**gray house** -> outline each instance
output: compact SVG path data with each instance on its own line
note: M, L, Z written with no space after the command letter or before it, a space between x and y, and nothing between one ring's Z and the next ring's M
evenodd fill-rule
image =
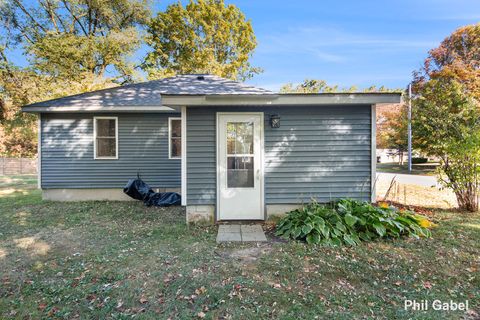
M91 92L23 106L23 112L39 113L39 185L46 200L128 200L121 190L128 179L140 174L141 178L159 191L174 190L181 194L189 222L204 220L263 220L272 215L281 214L315 198L321 203L343 197L366 200L374 199L375 163L375 108L377 104L401 102L399 93L280 94L210 75L183 75L164 79Z

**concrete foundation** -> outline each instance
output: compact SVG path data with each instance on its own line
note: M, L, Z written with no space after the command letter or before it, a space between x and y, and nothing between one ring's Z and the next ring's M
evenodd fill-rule
M99 200L122 201L136 201L123 193L123 189L115 189L112 188L108 189L42 189L42 200L61 201L88 201ZM180 188L174 188L170 189L166 188L154 188L155 191L160 192L180 192Z
M215 205L190 205L186 207L186 222L189 224L202 224L209 225L214 224L215 220Z
M124 194L122 189L42 189L42 197L44 200L59 201L89 201L98 200L121 201L131 201L135 200ZM190 205L186 207L186 222L196 224L215 224L215 205ZM273 205L266 205L266 213L267 221L271 221L273 222L281 218L288 212L302 207L302 204L277 204ZM155 191L160 192L176 192L180 193L180 188L174 188L170 189L166 188L154 188Z
M190 205L186 207L186 217L187 223L200 224L215 224L215 205ZM274 205L266 205L267 221L274 222L283 217L286 213L291 211L302 207L302 204L278 204Z
M300 208L304 205L300 204L275 204L273 205L267 205L266 207L266 211L267 221L273 221L273 222L283 217L289 212L296 209Z

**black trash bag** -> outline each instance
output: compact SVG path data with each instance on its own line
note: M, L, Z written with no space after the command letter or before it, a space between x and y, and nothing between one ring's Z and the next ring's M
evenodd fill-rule
M139 178L135 179L130 179L127 183L123 190L124 193L137 200L142 200L146 206L160 206L164 207L174 205L181 205L181 196L177 193L172 192L158 193L153 190L149 185Z
M163 206L180 205L181 203L181 196L177 193L172 192L158 193L154 193L156 192L149 194L148 198L144 200L144 204L147 206Z
M124 187L123 192L134 199L143 201L146 197L147 198L150 193L154 193L153 189L152 189L142 180L138 178L136 179L131 179L128 181L126 186Z

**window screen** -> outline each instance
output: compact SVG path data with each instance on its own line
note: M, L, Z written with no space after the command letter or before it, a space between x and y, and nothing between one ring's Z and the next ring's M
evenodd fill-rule
M95 130L96 134L95 138L96 154L96 158L117 158L117 141L116 132L117 118L95 118Z
M181 119L171 118L170 119L169 133L170 153L170 158L181 158L181 151L182 153L181 146Z

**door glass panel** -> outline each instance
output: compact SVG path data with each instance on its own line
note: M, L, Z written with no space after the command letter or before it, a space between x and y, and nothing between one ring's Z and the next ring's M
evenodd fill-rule
M227 188L253 188L254 184L253 157L243 157L227 156Z
M254 127L253 122L227 122L227 188L254 188L254 141L253 137L254 133Z
M253 122L227 122L227 154L253 154Z

